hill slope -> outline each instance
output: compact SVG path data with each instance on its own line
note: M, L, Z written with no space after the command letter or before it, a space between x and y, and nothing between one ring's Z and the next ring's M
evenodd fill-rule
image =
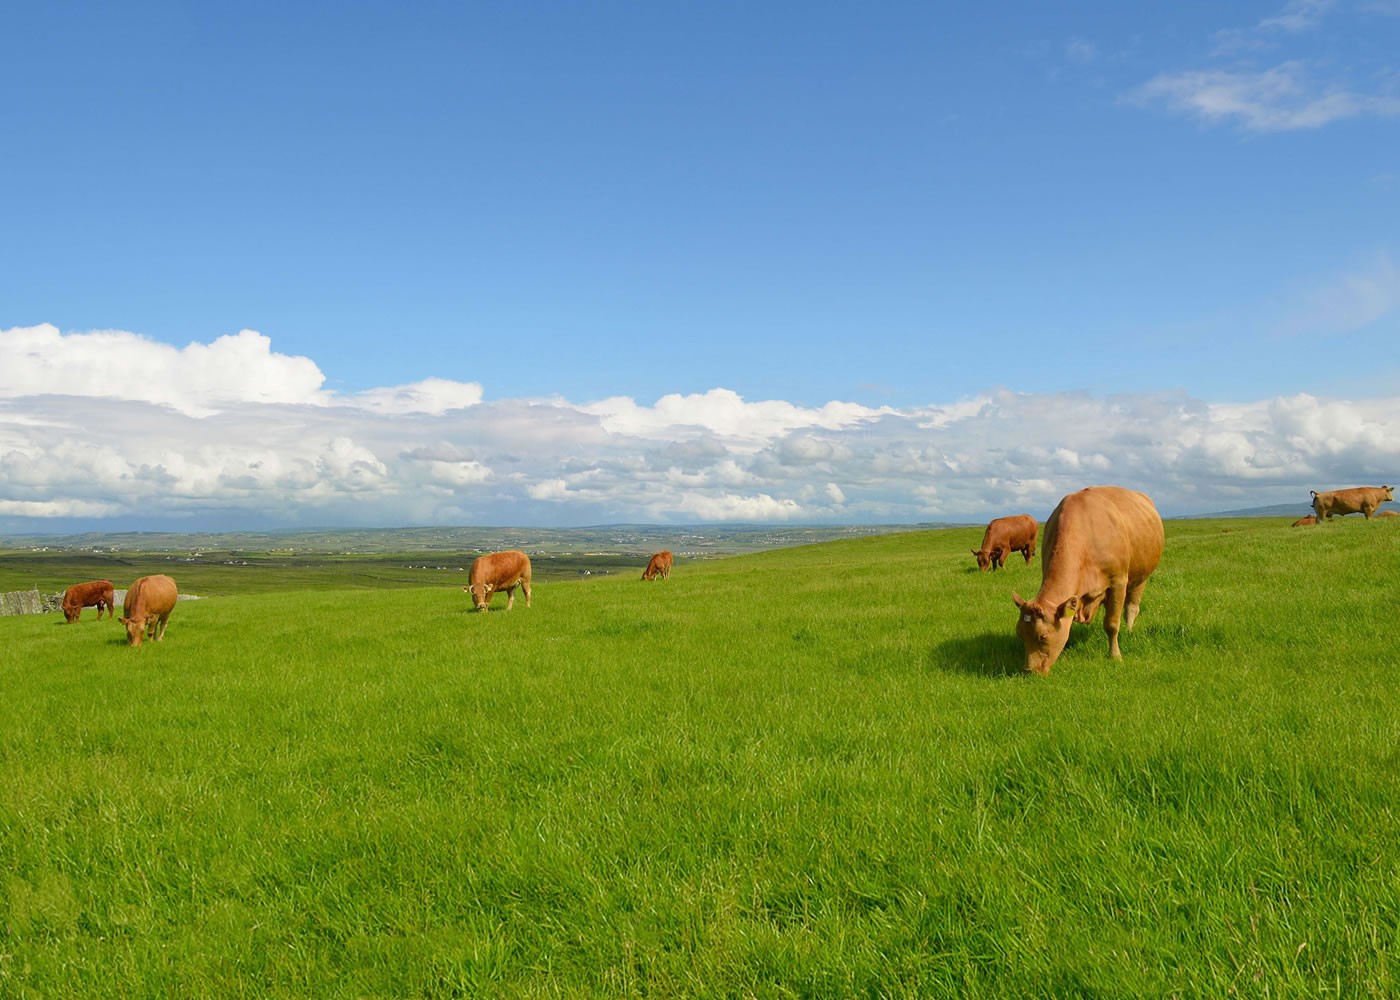
M972 565L979 528L900 534L788 549L683 566L665 583L616 578L540 584L532 608L474 616L453 587L366 591L314 588L216 598L177 608L164 643L129 650L109 623L0 619L0 866L7 872L0 993L43 995L1129 995L1320 994L1342 982L1356 994L1393 995L1400 987L1400 837L1394 749L1400 742L1394 613L1400 531L1354 519L1303 532L1262 521L1169 522L1167 552L1120 663L1109 662L1099 624L1080 626L1048 680L1022 675L1010 590L1035 591L1039 563L982 575Z

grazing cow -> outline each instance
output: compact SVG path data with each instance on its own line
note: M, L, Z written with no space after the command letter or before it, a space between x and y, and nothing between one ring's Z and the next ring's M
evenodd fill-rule
M1024 514L995 518L988 524L979 550L971 550L981 571L996 570L1003 566L1005 558L1012 552L1021 552L1027 565L1034 555L1038 525L1033 517Z
M128 587L124 602L124 616L119 620L126 628L129 644L138 647L142 644L143 635L156 641L162 640L167 626L169 616L177 601L178 593L174 580L167 575L150 575L138 579Z
M507 610L512 609L514 590L518 585L522 588L528 608L531 603L531 566L529 558L524 552L517 550L509 550L480 556L471 565L468 585L462 588L472 595L476 611L488 611L492 594L503 589L508 594Z
M1013 591L1014 600L1020 612L1017 630L1026 647L1026 670L1046 675L1066 645L1073 621L1090 622L1101 603L1105 605L1104 626L1112 659L1121 659L1118 637L1121 618L1130 632L1138 613L1143 589L1160 560L1164 545L1164 527L1152 500L1142 493L1112 486L1090 487L1062 498L1045 525L1042 561L1042 586L1034 599L1026 601Z
M1392 486L1364 487L1325 492L1310 491L1314 512L1319 523L1336 515L1340 516L1360 512L1369 520L1374 512L1382 503L1394 500Z
M649 581L659 577L668 580L673 563L673 555L668 549L653 554L650 558L647 566L642 575L642 581Z
M115 616L114 586L110 581L97 580L71 586L65 590L61 607L67 623L73 623L79 620L82 610L87 607L96 606L98 621L102 620L102 612L106 609L109 619Z
M1313 515L1306 515L1293 522L1291 527L1310 526L1317 524L1317 518Z

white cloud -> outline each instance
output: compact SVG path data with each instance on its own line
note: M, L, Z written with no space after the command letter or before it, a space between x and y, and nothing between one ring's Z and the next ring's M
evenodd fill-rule
M886 408L877 410L851 403L832 402L819 409L805 408L780 400L748 402L730 389L717 388L698 394L664 396L649 407L639 405L630 397L616 397L585 405L581 409L600 418L604 429L611 433L642 437L681 438L706 430L739 446L756 447L794 430L809 428L841 429L877 418Z
M326 404L328 397L320 388L325 378L311 359L272 353L269 338L250 330L220 337L209 344L192 343L181 350L129 332L115 331L64 334L50 324L0 331L0 398L52 394L65 394L153 402L199 416L215 412L220 404L234 402Z
M1329 10L1335 6L1335 0L1291 0L1280 12L1259 22L1258 28L1265 31L1278 30L1290 34L1298 34L1315 28Z
M1339 120L1364 116L1400 116L1400 98L1355 93L1335 84L1322 84L1312 81L1303 62L1294 60L1263 70L1210 69L1160 74L1124 97L1128 103L1144 106L1160 104L1176 112L1200 119L1210 124L1232 121L1251 132L1276 132L1318 128Z
M1098 50L1094 43L1081 37L1073 37L1065 45L1065 57L1072 62L1083 64L1091 63L1098 57Z
M454 409L462 409L479 404L483 397L483 387L477 383L464 383L436 378L430 378L410 385L373 389L350 398L353 404L384 413L422 413L438 415Z
M193 393L171 408L188 368L177 362L152 374L145 399L112 398L108 385L81 381L60 394L34 373L72 349L56 331L37 327L24 381L7 373L0 395L0 519L10 527L74 518L112 524L135 519L179 525L219 516L225 524L461 524L852 520L907 521L1048 511L1062 495L1087 485L1113 482L1145 490L1169 513L1294 501L1305 507L1308 489L1393 482L1400 467L1400 399L1347 400L1300 395L1218 405L1179 394L1097 397L1082 393L1033 394L997 389L963 400L905 409L873 409L838 401L814 408L777 400L750 401L727 389L664 397L652 406L616 399L600 402L485 400L469 384L424 382L345 397L314 389L293 402L260 400L256 385L219 382L217 407ZM1371 283L1338 281L1323 286L1317 301L1358 318L1395 308L1397 279L1389 258L1357 271ZM281 363L264 338L245 342L277 372ZM152 343L133 335L105 334L137 354ZM1355 293L1333 303L1325 293L1335 287Z
M743 496L732 494L690 496L683 501L681 511L702 521L739 522L757 522L779 520L795 520L804 515L804 508L792 499L777 499L765 493L750 496Z
M410 385L374 389L356 396L342 397L323 389L324 375L312 359L275 353L267 336L249 329L222 336L208 344L192 343L180 349L125 331L102 331L64 334L50 324L0 331L0 399L55 394L151 402L194 416L209 416L237 403L355 406L386 413L441 413L478 404L482 398L482 386L432 378Z
M82 517L89 518L100 518L122 513L118 505L67 500L47 501L17 501L0 499L0 516L41 519Z

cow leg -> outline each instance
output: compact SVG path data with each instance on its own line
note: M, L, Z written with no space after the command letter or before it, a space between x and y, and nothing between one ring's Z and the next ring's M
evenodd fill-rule
M524 594L527 608L531 606L531 587L529 581L522 580L520 584Z
M1105 596L1104 603L1105 611L1104 628L1109 640L1110 657L1116 660L1122 658L1118 637L1121 617L1123 612L1126 584L1116 583L1111 585Z
M158 629L154 637L156 642L162 640L168 623L169 614L161 615L157 621Z
M1141 596L1148 580L1144 579L1130 584L1127 590L1124 620L1124 625L1127 631L1131 632L1140 609Z
M512 609L513 605L514 586L511 586L505 589L508 597L508 601L506 610L508 611Z

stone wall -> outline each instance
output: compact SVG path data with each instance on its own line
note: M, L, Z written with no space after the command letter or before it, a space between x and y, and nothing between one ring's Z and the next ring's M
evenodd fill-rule
M32 590L0 593L0 616L47 613L61 611L62 594L41 595L38 589Z

